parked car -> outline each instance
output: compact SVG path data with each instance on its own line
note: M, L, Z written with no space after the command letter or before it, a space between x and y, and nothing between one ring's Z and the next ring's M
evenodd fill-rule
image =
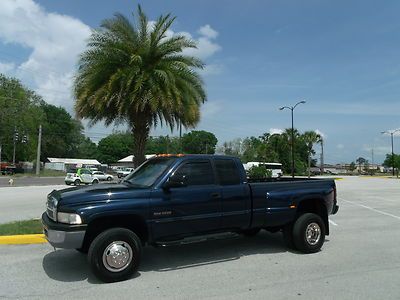
M117 171L117 174L118 178L123 178L130 174L133 170L134 172L134 168L124 168L122 169Z
M47 197L47 210L41 215L45 235L50 244L57 248L74 248L88 254L88 260L94 274L102 281L109 282L125 280L138 270L143 244L166 246L221 238L225 234L242 234L248 236L256 235L262 229L272 232L282 231L284 239L289 247L305 253L318 252L324 244L325 236L329 234L328 215L337 213L338 209L335 181L330 179L284 178L255 183L248 182L242 163L235 157L212 155L185 155L168 156L164 155L150 159L125 178L121 183L75 189L54 190Z
M88 184L97 184L99 183L99 179L95 177L89 169L81 168L80 168L76 170L76 172L68 172L65 178L65 183L68 185L75 184L73 185Z
M105 173L100 171L94 171L93 170L92 175L101 181L112 181L114 178L114 176L110 174Z

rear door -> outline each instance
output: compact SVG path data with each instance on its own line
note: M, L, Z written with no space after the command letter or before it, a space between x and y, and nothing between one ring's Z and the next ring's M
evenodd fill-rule
M156 240L171 236L189 235L212 231L220 228L221 216L221 189L216 183L211 161L207 159L203 160L196 159L183 162L174 173L185 176L185 180L186 186L157 191L154 194L151 211L153 219L153 235Z
M250 225L251 217L251 204L250 191L247 184L242 183L238 165L235 159L227 158L215 158L214 161L218 182L221 187L222 195L222 228L246 228Z

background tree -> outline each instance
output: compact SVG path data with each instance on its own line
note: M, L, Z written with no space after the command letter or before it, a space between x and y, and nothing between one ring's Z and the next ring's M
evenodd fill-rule
M133 24L121 14L116 14L114 18L103 21L100 29L94 30L87 45L88 49L82 54L78 64L79 68L74 85L76 101L75 108L77 113L80 117L90 119L92 124L102 120L106 124L127 122L133 137L133 153L135 157L134 162L136 166L144 161L145 148L151 127L166 124L172 129L178 124L188 128L197 124L200 118L199 107L206 99L203 83L196 70L203 67L203 63L198 59L182 54L183 49L196 47L195 43L183 35L175 35L167 38L167 32L176 19L169 14L158 18L153 26L149 26L148 19L139 6L137 19Z
M0 74L0 143L2 146L2 161L12 161L13 156L14 132L15 128L18 132L19 138L16 142L16 161L28 161L34 159L36 153L35 148L37 144L37 137L38 127L44 118L43 112L40 106L43 100L35 93L22 85L20 81L14 78L8 77ZM23 135L27 135L27 143L21 144Z
M41 104L41 108L44 113L44 121L42 125L42 145L41 160L43 161L48 157L89 158L83 150L85 146L81 145L81 143L89 143L83 133L83 125L78 121L73 119L69 113L63 108L48 104L43 101ZM94 153L88 153L92 157Z
M386 154L386 157L383 163L383 167L384 166L391 169L393 167L393 163L394 161L394 166L396 170L397 168L397 175L400 168L400 155L394 154L392 158L392 154Z
M361 157L360 157L356 159L356 163L358 164L358 171L361 175L362 170L361 166L365 164L366 160L365 158Z
M117 162L119 160L127 156L132 155L133 147L133 142L130 133L126 132L127 133L115 133L111 134L104 138L100 140L97 147L98 155L98 159L100 162L108 164Z
M187 133L182 136L182 145L184 153L193 154L214 154L215 152L216 145L218 141L214 134L210 132L204 131L192 131Z
M356 168L355 162L354 161L350 163L349 168L349 169L352 173Z
M156 137L150 137L147 142L146 147L146 154L152 154L173 153L180 153L182 152L180 142L178 137L160 136Z
M310 169L311 167L311 163L312 155L316 153L315 152L313 149L314 144L319 143L321 139L321 136L317 133L314 131L307 131L303 133L302 138L306 144L307 148L307 163L308 177L310 178L311 173Z

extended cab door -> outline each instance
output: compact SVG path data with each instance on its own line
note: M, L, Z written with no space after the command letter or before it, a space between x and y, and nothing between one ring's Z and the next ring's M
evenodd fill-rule
M153 236L155 240L161 239L174 236L183 236L196 234L215 230L220 228L221 214L221 189L216 183L211 161L207 159L202 160L196 159L184 161L173 174L182 176L185 186L159 190L154 192L151 203L151 213L153 220Z
M250 190L247 184L244 183L238 167L243 167L238 165L237 161L231 158L215 158L214 162L216 170L218 182L220 184L222 192L222 227L235 229L240 228L248 228L251 220L251 201Z

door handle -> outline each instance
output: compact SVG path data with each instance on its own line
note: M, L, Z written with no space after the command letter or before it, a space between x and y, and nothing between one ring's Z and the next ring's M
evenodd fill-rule
M220 199L221 198L221 194L219 193L212 193L211 196L213 199Z

